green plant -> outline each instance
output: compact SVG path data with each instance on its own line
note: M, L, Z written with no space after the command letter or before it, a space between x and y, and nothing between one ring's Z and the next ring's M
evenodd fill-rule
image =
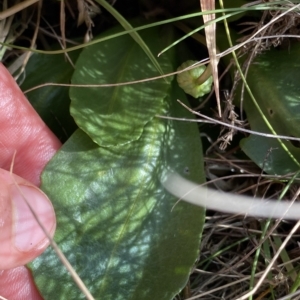
M198 248L204 220L204 208L197 209L185 203L176 204L177 198L168 193L160 183L167 169L175 170L193 180L204 182L201 141L194 138L197 134L197 126L159 118L155 115L187 116L187 111L174 100L178 97L187 103L184 93L176 86L173 77L124 86L117 85L101 88L94 86L114 82L120 83L150 78L160 74L144 52L130 36L124 36L87 47L79 54L70 90L71 114L79 127L47 166L42 175L42 188L53 201L58 221L55 240L92 294L101 299L124 299L125 295L130 299L152 298L171 299L184 287L192 266L198 255ZM83 297L53 250L49 248L44 254L32 262L30 266L39 289L45 298L76 299ZM47 75L60 73L58 67L63 70L61 81L70 76L68 69L62 64L58 66L51 57L48 62L38 55L32 61L35 66L40 65L48 69ZM46 111L50 101L60 109L62 101L48 87L47 102L41 102L39 93L28 94L33 104L39 105L40 112ZM160 33L156 28L142 32L141 36L151 51L156 52ZM169 58L165 54L159 61L160 68L169 74L174 68ZM23 86L29 87L33 82L29 79L24 81ZM67 95L63 94L64 100L67 101ZM31 69L31 61L26 68Z
M163 16L159 15L155 23L123 18L107 1L98 2L116 18L126 31L118 27L108 30L84 45L69 46L61 50L36 50L26 67L26 76L21 88L27 90L45 82L54 82L66 87L52 85L33 90L27 93L32 104L59 138L66 143L43 172L43 188L53 201L58 215L58 230L55 239L96 299L171 299L185 287L191 270L196 259L205 215L204 208L196 208L180 201L165 190L162 185L169 171L175 171L190 181L203 184L206 176L219 189L244 193L252 189L254 196L271 196L280 194L280 199L293 195L297 177L286 173L298 171L298 150L297 67L291 66L290 61L297 63L298 46L291 42L289 50L268 49L264 41L268 35L278 35L268 41L275 45L279 34L290 33L277 31L286 28L293 22L277 23L286 15L297 23L297 17L291 13L298 8L297 4L290 5L283 1L250 4L246 1L226 1L224 9L222 1L214 12L217 19L204 26L198 3L179 3L175 8L167 1L162 1ZM270 251L281 247L283 243L276 237L271 237L270 221L261 223L237 218L241 235L235 241L229 230L222 236L223 231L211 244L205 239L201 246L208 251L197 265L200 271L206 271L205 276L195 272L191 281L193 292L186 288L186 298L197 294L197 287L201 287L201 296L211 292L208 277L212 272L220 280L226 280L218 274L236 268L233 262L239 255L239 262L247 261L251 274L237 274L244 278L251 277L249 284L244 283L239 291L233 288L226 298L233 299L253 288L257 269L269 263L280 252ZM214 143L207 145L206 140L202 149L197 125L174 120L191 118L191 114L175 100L180 99L184 105L198 106L179 89L173 74L184 61L206 59L206 42L213 57L208 69L216 80L216 65L219 61L219 72L230 66L230 56L221 57L231 51L237 71L233 70L220 81L221 93L215 82L216 100L220 100L218 112L214 100L207 102L198 91L199 86L192 87L192 95L200 98L201 111L198 115L225 126L221 131L210 125L199 125L201 134L221 144L223 152L218 151ZM35 279L45 298L78 299L82 296L52 249L48 250L31 264ZM297 290L297 266L289 262L289 253L283 253L281 257L293 284L291 292ZM237 21L253 25L242 37L241 45L236 46ZM225 216L220 222L208 223L205 233L206 237L218 232L220 223L228 221ZM282 294L282 289L271 286L266 281L263 286L271 294L270 299ZM229 211L230 207L225 196L213 209ZM227 253L229 269L215 268L223 263L223 253ZM44 54L67 54L75 69L61 57ZM208 43L197 31L205 29L211 39ZM245 112L250 124L249 128L241 127ZM250 136L235 135L238 129L250 132ZM215 120L215 114L222 112L222 121ZM217 31L212 30L214 22L218 22ZM35 75L37 67L41 71L40 77ZM254 53L265 53L254 58ZM205 174L203 167L204 158L206 162ZM219 49L214 48L214 38ZM262 233L257 233L257 228L262 228ZM256 250L255 256L247 259ZM268 274L271 283L273 274ZM224 297L216 292L215 297ZM287 175L287 179L276 175ZM147 0L142 3L151 6ZM250 231L242 231L244 226ZM212 205L208 198L207 206Z

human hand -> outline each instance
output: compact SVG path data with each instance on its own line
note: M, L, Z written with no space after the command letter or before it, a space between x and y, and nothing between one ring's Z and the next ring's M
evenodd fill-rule
M35 219L24 199L25 198L37 215L40 221L51 236L54 235L56 224L55 214L50 200L36 186L40 186L40 174L45 166L61 145L59 141L43 122L27 100L5 67L0 62L0 169L0 296L8 299L19 300L23 299L30 300L42 299L38 292L28 269L24 265L42 253L49 246L49 241ZM12 165L14 175L8 171ZM22 190L23 196L18 188Z

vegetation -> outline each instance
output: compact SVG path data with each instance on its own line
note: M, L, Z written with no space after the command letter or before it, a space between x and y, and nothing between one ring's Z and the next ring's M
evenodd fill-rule
M163 188L171 171L195 183L228 193L242 194L261 199L262 207L266 199L296 200L299 194L298 183L300 162L298 121L300 117L299 103L299 4L294 1L218 1L179 1L126 1L84 0L38 1L9 2L3 0L0 16L3 35L1 52L2 60L19 83L32 105L51 129L64 144L45 169L42 176L42 188L53 202L58 220L55 241L91 294L82 293L54 249L50 248L30 264L37 285L45 299L242 299L290 299L299 287L299 273L297 231L300 224L285 220L285 212L275 220L254 213L250 216L224 214L230 210L225 198L218 203L217 212L188 204Z

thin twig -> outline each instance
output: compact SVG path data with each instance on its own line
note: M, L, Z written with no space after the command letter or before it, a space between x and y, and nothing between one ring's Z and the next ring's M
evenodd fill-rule
M11 16L24 9L34 4L41 0L28 0L26 1L22 1L22 2L17 4L12 7L9 8L2 12L0 12L0 20L3 20L10 16Z

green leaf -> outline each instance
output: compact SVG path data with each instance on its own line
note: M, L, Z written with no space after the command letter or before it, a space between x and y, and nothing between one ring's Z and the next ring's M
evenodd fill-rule
M148 57L159 72L162 76L163 75L163 71L160 66L157 60L147 45L143 40L138 32L131 32L130 35L143 50ZM104 0L96 0L99 4L105 8L111 15L113 15L120 24L125 30L132 30L133 28L129 22L111 5L108 2Z
M204 210L182 202L176 203L177 199L164 190L160 182L164 169L171 168L188 178L199 183L205 180L203 168L202 151L196 124L153 118L145 127L142 135L138 140L122 146L105 148L97 146L82 130L77 130L47 166L42 176L43 188L53 202L57 216L58 224L55 239L58 244L96 299L106 300L145 299L172 299L186 284L191 268L197 257L199 245L204 219ZM48 248L45 253L31 263L34 279L45 299L84 299L80 292L52 249ZM176 117L189 117L189 113L174 101L171 105L170 114ZM184 99L184 95L175 87L171 96L168 100L177 98ZM125 122L132 122L127 117Z
M260 56L251 66L247 77L247 81L263 113L272 127L278 135L282 135L296 137L300 137L300 129L299 125L300 117L300 94L299 83L300 49L299 44L292 44L290 48L285 50L281 50L273 49ZM298 144L282 140L281 143L276 139L250 135L250 137L242 140L241 145L243 150L248 156L268 173L277 174L285 174L299 170L300 164L300 150ZM270 133L270 131L261 117L248 95L246 95L244 107L252 130L266 133Z
M69 112L70 100L68 93L69 93L69 87L46 86L27 93L26 96L32 105L47 125L63 143L75 131L77 127ZM39 85L46 83L69 83L74 70L74 69L70 62L66 60L65 55L53 55L33 54L30 58L25 70L26 77L21 85L21 89L25 91ZM68 54L74 64L80 52L80 51L74 51Z
M84 131L100 146L112 146L123 145L138 139L141 135L144 127L156 114L161 112L163 108L163 100L166 96L170 86L170 77L167 81L163 79L137 84L113 87L95 88L70 87L71 107L71 113L79 127ZM147 56L137 43L129 36L123 36L85 48L77 61L72 83L77 84L106 84L126 82L158 76L158 72ZM145 31L142 36L151 49L156 49L159 44L159 36L157 28ZM163 56L159 61L163 70L167 73L173 71L167 57Z

